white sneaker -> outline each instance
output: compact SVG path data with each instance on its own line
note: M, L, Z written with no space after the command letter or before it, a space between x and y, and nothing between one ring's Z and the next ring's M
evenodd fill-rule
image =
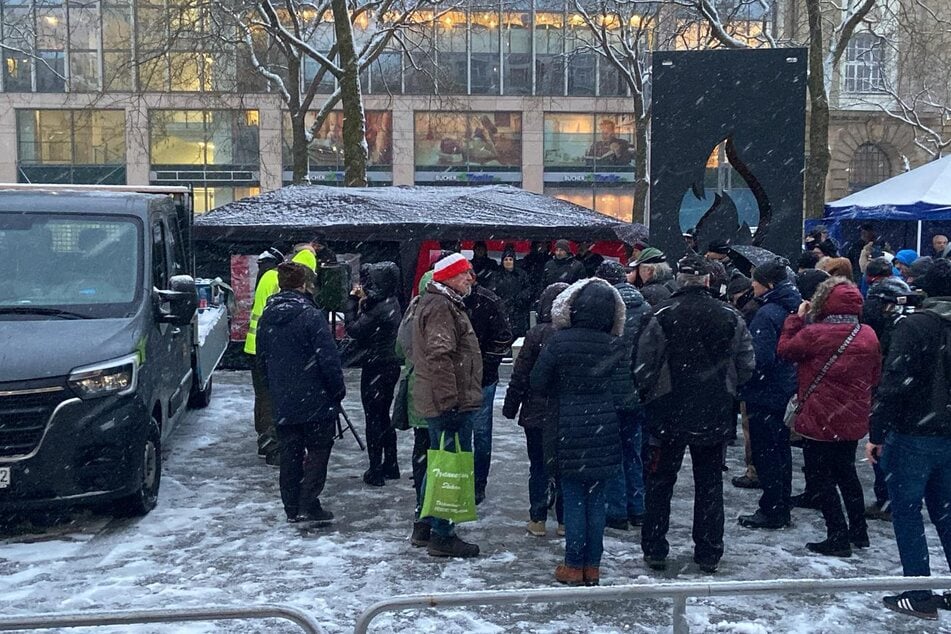
M537 537L545 537L547 533L546 528L545 522L539 521L529 521L527 524L527 532L531 535Z

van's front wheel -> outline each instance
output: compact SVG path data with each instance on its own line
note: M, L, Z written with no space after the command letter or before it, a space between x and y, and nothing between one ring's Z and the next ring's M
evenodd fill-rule
M157 422L153 416L150 422L149 428L144 442L139 449L141 467L137 474L137 484L135 492L130 495L119 500L117 506L119 514L126 516L144 516L156 506L161 480L162 467L160 430Z

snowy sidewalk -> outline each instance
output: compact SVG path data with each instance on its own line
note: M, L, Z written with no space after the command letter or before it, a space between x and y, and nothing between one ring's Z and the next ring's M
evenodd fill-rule
M460 527L460 533L480 544L484 556L474 560L436 560L409 545L414 497L409 473L412 432L399 433L402 479L375 490L361 483L366 460L349 435L335 447L323 504L337 515L333 527L317 529L285 524L277 484L278 473L256 457L252 420L252 391L248 372L218 372L211 406L191 413L169 442L159 506L145 518L123 521L85 511L44 533L10 533L0 537L0 614L134 608L285 603L313 612L330 632L350 632L358 614L370 604L393 595L420 592L537 588L555 585L551 574L563 555L562 540L555 538L553 521L548 539L527 536L527 461L522 430L501 416L505 377L497 394L492 469L480 521ZM758 492L734 489L727 479L742 472L742 445L730 448L726 486L726 552L716 577L702 576L691 558L692 481L688 456L676 489L672 517L670 570L662 574L649 571L641 560L638 532L607 531L601 584L790 578L856 577L901 574L891 526L881 522L870 522L871 547L846 560L808 556L803 544L825 537L818 512L794 510L794 527L783 531L750 531L737 526L736 515L754 510ZM951 632L951 612L935 625L885 612L878 594L843 594L836 597L802 595L689 600L687 615L694 632ZM374 632L649 632L670 630L670 602L655 601L412 612L382 615L374 621ZM292 632L293 627L267 622L138 627L135 632ZM363 435L358 372L348 372L347 411ZM928 528L934 574L945 574L945 562L930 524ZM795 452L794 493L802 489L801 454ZM871 469L863 462L858 467L868 495L871 491Z

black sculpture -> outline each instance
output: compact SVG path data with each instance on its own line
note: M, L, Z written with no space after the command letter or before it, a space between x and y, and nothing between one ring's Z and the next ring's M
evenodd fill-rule
M681 205L685 195L705 199L704 179L706 164L712 151L723 141L730 164L748 185L759 211L755 227L740 220L735 201L725 192L718 195L695 227L701 253L712 240L729 240L735 244L752 244L789 257L799 251L801 240L805 123L806 49L767 49L763 50L662 52L655 55L653 67L653 106L651 148L651 243L668 253L679 254L685 249L681 231L694 225L681 217Z

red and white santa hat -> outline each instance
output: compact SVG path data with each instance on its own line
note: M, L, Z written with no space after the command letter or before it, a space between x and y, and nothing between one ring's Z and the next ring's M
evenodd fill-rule
M454 253L439 260L434 264L433 280L437 282L443 282L472 269L470 262L462 254Z

